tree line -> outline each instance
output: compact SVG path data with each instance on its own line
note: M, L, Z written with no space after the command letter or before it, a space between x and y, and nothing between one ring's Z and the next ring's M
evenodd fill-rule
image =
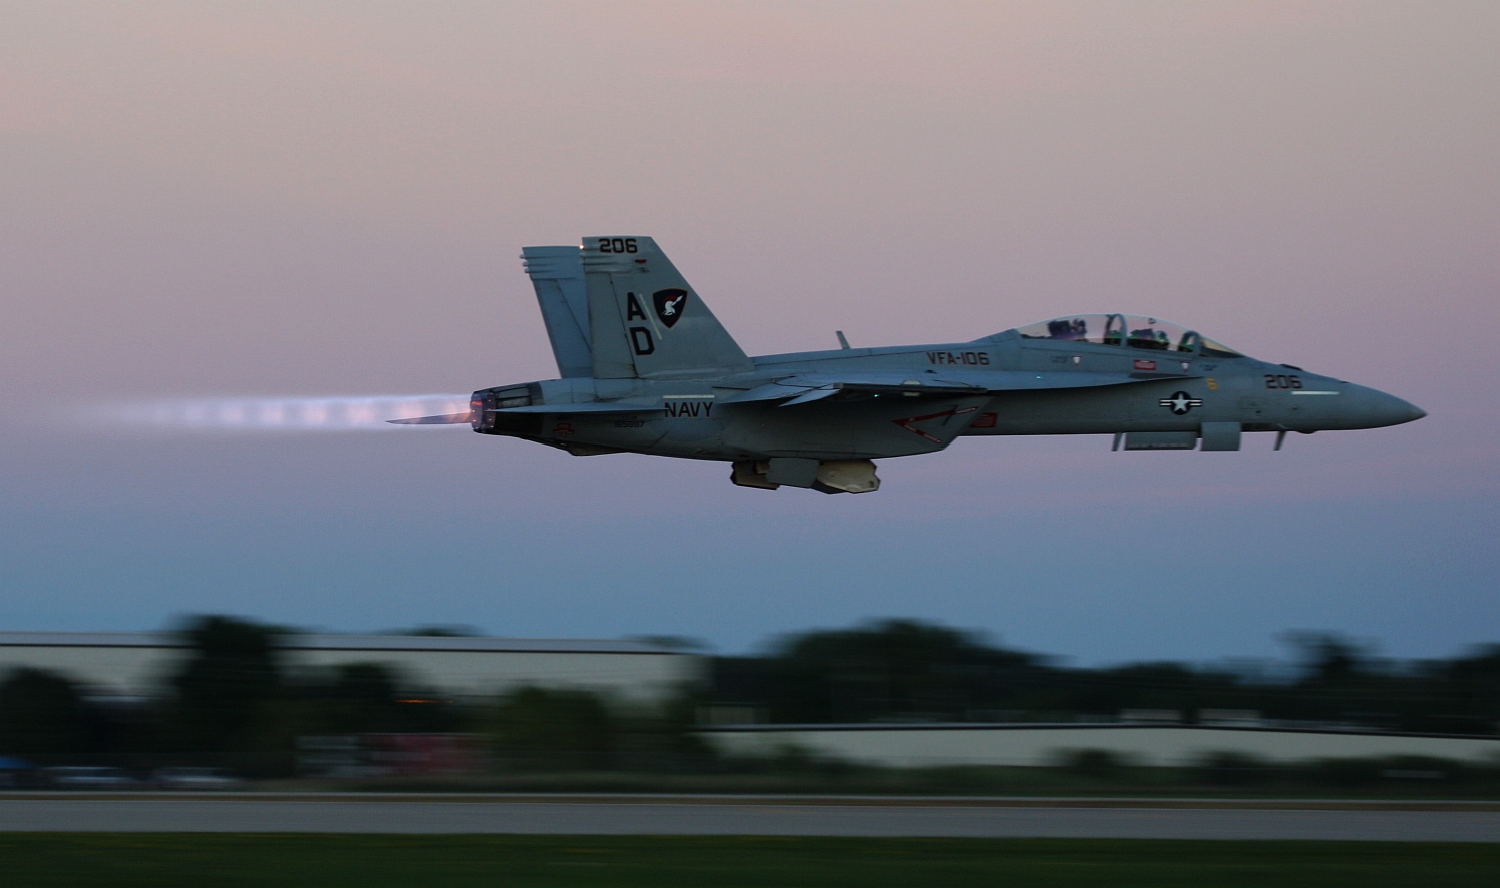
M875 721L973 722L1111 720L1130 710L1179 714L1186 723L1200 719L1204 710L1239 711L1273 723L1348 726L1381 730L1488 735L1500 732L1500 645L1490 645L1449 660L1399 661L1380 659L1362 646L1336 635L1303 633L1288 636L1296 655L1292 662L1252 668L1156 661L1095 668L1066 666L1048 657L989 644L979 634L908 620L882 620L850 629L807 632L785 637L754 656L713 658L711 687L716 700L760 708L760 718L775 723L855 723Z
M160 696L143 701L86 696L86 690L59 673L33 668L14 669L0 684L0 754L28 756L42 763L85 761L117 763L164 762L227 766L253 774L290 772L297 736L325 733L453 731L464 725L463 715L435 694L406 687L397 672L377 662L346 664L326 671L292 675L276 642L283 629L220 615L192 619L178 633L187 653L168 678Z
M878 621L847 629L803 632L778 639L756 654L705 657L705 679L658 706L628 706L586 691L529 687L483 702L450 700L379 662L347 664L321 671L291 670L276 639L285 629L233 618L207 615L190 621L178 630L186 652L156 698L130 701L93 698L63 675L36 669L17 669L0 679L0 755L27 756L41 763L87 762L222 765L252 776L294 773L297 738L313 735L467 733L481 737L496 766L517 770L690 769L711 765L712 753L694 733L705 712L733 710L773 723L1088 721L1115 719L1125 710L1170 711L1190 723L1212 710L1250 712L1271 723L1355 726L1368 729L1491 735L1500 732L1500 644L1450 659L1399 662L1379 659L1357 644L1329 634L1295 636L1296 658L1279 669L1257 670L1163 662L1092 668L1069 666L1042 655L1004 648L977 634L910 620Z

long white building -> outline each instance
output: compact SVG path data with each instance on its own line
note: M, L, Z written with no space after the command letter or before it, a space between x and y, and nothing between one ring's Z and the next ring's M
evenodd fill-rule
M394 668L410 685L465 699L492 697L526 685L596 691L624 701L649 702L665 699L684 684L701 680L705 663L697 655L640 641L521 639L471 637L316 635L281 635L278 646L289 671L312 671L353 663L380 663ZM16 667L40 668L63 674L96 696L145 697L160 694L190 651L180 637L165 633L84 633L0 632L0 681Z
M1495 766L1500 763L1500 737L1458 737L1394 733L1206 725L1107 724L1101 725L870 724L866 725L747 725L704 727L702 733L726 753L744 756L771 756L790 748L830 759L889 767L926 767L967 765L1039 767L1058 764L1069 754L1084 750L1105 750L1132 764L1152 766L1186 766L1215 753L1232 752L1282 764L1325 758L1424 756Z

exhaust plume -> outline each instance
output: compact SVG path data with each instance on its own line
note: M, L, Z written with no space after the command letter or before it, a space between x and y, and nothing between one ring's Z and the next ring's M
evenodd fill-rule
M106 418L123 425L164 429L205 430L321 431L388 430L405 428L389 424L387 420L436 414L462 413L469 411L469 395L393 395L346 397L214 398L152 400L120 403L104 410Z

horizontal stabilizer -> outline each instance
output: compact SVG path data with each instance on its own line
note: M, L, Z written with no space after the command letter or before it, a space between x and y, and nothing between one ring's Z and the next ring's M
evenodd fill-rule
M660 402L648 405L611 402L583 402L576 403L542 404L519 407L493 409L488 412L503 414L614 414L660 412L662 408Z
M489 413L509 414L612 414L656 413L662 410L660 403L648 404L629 404L613 402L584 402L532 405L520 407L491 409ZM455 424L472 422L473 413L465 413L386 420L387 422L397 424Z
M388 423L399 424L456 424L472 422L472 412L464 412L464 413L407 418L387 420Z

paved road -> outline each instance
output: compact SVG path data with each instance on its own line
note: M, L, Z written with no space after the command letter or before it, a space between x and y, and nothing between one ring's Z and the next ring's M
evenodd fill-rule
M1217 809L1159 807L1024 807L946 803L921 805L682 802L352 800L184 799L179 798L97 799L79 798L0 799L0 831L120 832L250 832L436 834L757 835L1376 840L1500 842L1500 811Z

